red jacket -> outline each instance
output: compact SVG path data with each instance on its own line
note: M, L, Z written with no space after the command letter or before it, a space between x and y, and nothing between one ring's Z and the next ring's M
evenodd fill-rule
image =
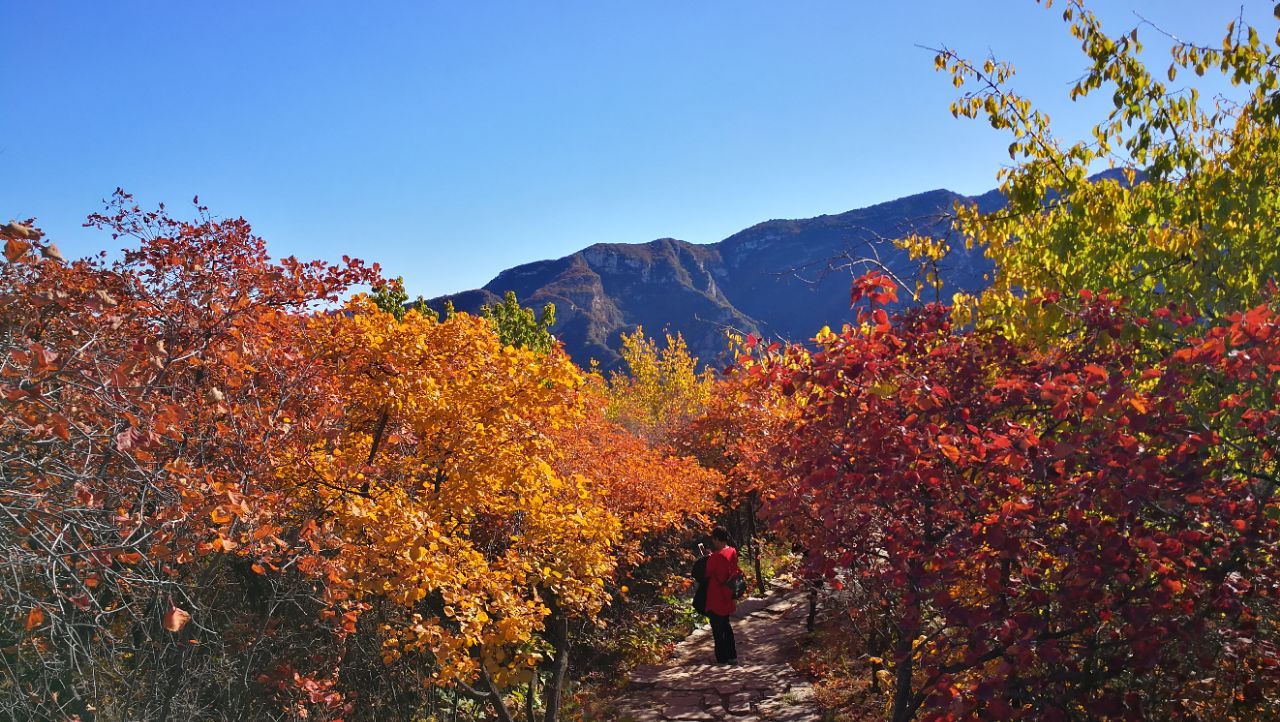
M721 550L710 555L706 567L708 580L706 604L707 611L721 616L729 616L735 611L736 605L731 588L728 585L728 580L741 573L738 563L738 554L732 546L727 546Z

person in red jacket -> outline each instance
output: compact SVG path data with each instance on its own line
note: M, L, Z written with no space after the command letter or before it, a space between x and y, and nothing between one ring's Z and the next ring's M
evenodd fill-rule
M706 613L709 618L713 636L716 661L722 664L731 664L737 661L736 645L730 619L736 608L731 580L742 574L738 562L738 555L735 548L729 544L729 536L725 527L716 527L712 533L711 546L713 550L706 565L707 582L706 603Z

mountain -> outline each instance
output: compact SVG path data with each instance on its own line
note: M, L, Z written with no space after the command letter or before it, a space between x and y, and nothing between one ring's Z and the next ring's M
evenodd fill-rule
M957 201L977 203L985 211L1004 205L998 192L970 198L947 190L935 190L860 209L801 220L769 220L746 229L714 244L696 244L669 238L636 244L596 244L563 258L523 264L502 272L482 288L429 300L428 305L440 310L448 300L459 310L473 312L511 290L523 304L539 308L548 301L556 305L558 321L554 331L577 362L584 365L594 358L606 369L619 364L620 334L642 324L651 336L665 331L682 333L694 353L707 363L717 363L725 348L725 331L731 329L768 338L806 340L826 324L836 328L854 318L849 308L849 281L869 266L851 267L851 259L873 257L902 278L915 279L917 265L891 241L909 232L936 236L947 231L946 215ZM946 292L981 290L991 266L980 252L955 247L943 267Z

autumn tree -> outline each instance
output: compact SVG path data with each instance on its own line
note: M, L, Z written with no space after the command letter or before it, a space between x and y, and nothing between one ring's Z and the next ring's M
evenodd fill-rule
M716 380L700 412L673 433L673 444L680 452L696 458L704 467L718 471L727 480L720 494L730 510L730 525L744 543L755 572L757 587L762 594L766 589L761 558L759 517L763 504L773 499L777 477L772 460L773 447L784 423L795 411L791 399L772 386L755 383L743 370L753 364L781 363L781 344L762 344L755 336L731 339L731 351L742 360L723 378Z
M975 63L946 48L938 53L935 66L950 73L963 95L951 105L954 115L981 119L1009 135L1012 166L1001 171L1000 187L1008 207L985 214L970 206L959 206L956 227L965 243L982 248L995 262L994 284L978 298L958 298L958 317L1047 341L1070 330L1078 290L1105 290L1126 297L1134 309L1146 313L1163 306L1199 318L1220 318L1251 305L1280 270L1280 248L1274 238L1279 216L1280 105L1277 101L1279 58L1273 41L1277 31L1248 25L1242 17L1228 24L1220 42L1200 42L1172 36L1147 20L1120 34L1108 34L1082 0L1061 2L1063 19L1083 50L1084 73L1069 91L1072 100L1109 92L1114 106L1084 140L1058 137L1047 115L1015 90L1013 66L993 58ZM1143 60L1144 38L1170 46L1169 64L1154 67ZM1223 94L1210 89L1210 81L1232 88ZM1112 170L1104 179L1090 179L1099 168Z
M493 319L461 313L442 320L412 308L398 318L366 298L356 298L340 313L312 317L307 326L314 354L327 360L340 389L341 430L300 453L280 471L284 485L297 490L291 501L300 515L314 518L341 538L343 566L333 571L360 602L362 630L375 625L384 664L398 670L416 670L420 685L460 691L491 708L498 719L513 719L507 696L521 688L530 717L537 680L546 673L541 697L544 720L556 720L569 663L571 624L588 625L618 592L618 567L643 563L645 548L656 535L695 527L714 504L718 477L690 460L677 458L604 418L598 381L587 386L585 377L556 345L509 343Z
M401 320L359 299L345 313L313 318L310 331L343 380L346 423L343 433L299 457L289 469L297 487L312 494L297 500L303 507L327 510L343 539L350 577L364 601L383 600L395 606L383 616L383 655L388 664L408 654L422 662L427 683L480 684L474 692L504 714L501 692L521 674L530 672L543 652L533 639L553 607L575 614L589 614L604 602L602 581L614 564L609 554L618 524L592 498L586 480L556 473L552 432L580 417L579 373L563 354L543 354L502 344L485 319L461 313L444 322L410 309Z
M625 371L616 371L608 376L608 414L610 418L654 443L665 443L672 432L700 413L710 397L714 376L710 369L698 367L698 359L690 355L687 345L680 334L665 336L665 344L660 347L657 341L646 336L642 327L637 327L631 334L623 333L621 354L626 367Z
M819 336L816 352L793 347L786 362L750 365L751 375L799 399L801 409L777 448L782 485L773 510L811 551L811 570L856 590L853 617L868 620L866 644L889 684L889 719L1256 719L1279 695L1274 560L1280 538L1275 492L1277 315L1271 304L1213 325L1159 362L1146 364L1134 330L1176 332L1181 320L1139 316L1106 294L1083 294L1078 343L1046 351L984 331L957 333L944 306L930 306L893 317L879 312L890 290L881 278L862 278L855 287L861 324ZM1223 390L1225 403L1207 411L1194 395L1206 377ZM1223 443L1241 450L1233 459L1214 451Z
M256 679L287 659L291 667L281 695L314 695L319 706L340 709L346 701L324 688L333 670L317 663L315 652L341 643L345 591L317 583L331 563L320 557L307 566L298 559L328 545L326 530L281 512L282 490L274 473L279 459L327 434L334 388L316 359L305 354L303 317L377 275L356 262L336 264L269 259L264 244L242 219L218 220L201 207L192 221L175 220L163 210L144 211L119 191L105 213L91 217L90 224L134 243L114 264L95 258L67 261L27 223L6 225L0 279L0 540L4 579L0 591L5 623L0 714L15 719L152 719L204 717L214 707L237 717L279 712L290 701L263 693Z
M719 496L724 486L723 476L666 446L656 445L605 417L604 390L597 379L584 388L585 414L574 426L558 429L555 433L562 454L556 466L564 473L587 480L593 497L618 522L619 538L610 550L618 566L605 586L613 595L610 619L624 626L634 604L653 603L667 590L671 575L683 579L691 538L706 533L719 509ZM553 720L550 712L557 697L551 693L567 670L567 645L557 644L558 655L548 687L546 720ZM551 620L562 628L553 630L553 639L568 642L568 618ZM587 630L594 636L611 632L606 629Z

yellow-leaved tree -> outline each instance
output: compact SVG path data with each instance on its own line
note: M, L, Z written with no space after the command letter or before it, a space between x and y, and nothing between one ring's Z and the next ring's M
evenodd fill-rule
M346 422L341 432L317 445L284 469L310 497L298 501L331 517L344 542L344 564L361 599L378 610L385 663L412 657L428 684L452 684L493 705L501 719L509 719L501 691L527 676L547 650L539 636L549 615L589 616L605 602L604 579L613 571L618 522L597 500L587 478L558 473L555 433L582 418L581 375L563 353L540 353L503 344L485 319L461 313L443 321L411 309L400 319L359 297L342 313L315 318L312 334L345 383Z
M1049 340L1073 332L1070 309L1082 291L1123 296L1137 312L1191 318L1223 317L1256 302L1280 272L1280 248L1275 231L1280 221L1280 51L1242 17L1227 24L1220 42L1197 42L1172 36L1147 21L1120 34L1108 34L1082 0L1063 2L1063 18L1084 53L1085 71L1069 92L1072 99L1109 91L1114 106L1084 139L1063 139L1054 133L1048 116L1012 89L1013 67L994 58L976 64L945 48L935 57L936 68L948 71L964 94L952 104L953 115L984 119L1012 137L1008 152L1016 164L1002 172L1000 189L1009 201L1005 209L983 214L971 206L959 207L957 228L967 244L983 248L995 263L994 284L978 298L957 297L956 310L961 320L1000 327L1005 334ZM1170 46L1169 62L1155 69L1142 60L1143 37ZM1270 28L1265 35L1280 44L1280 33ZM1108 167L1112 172L1101 178L1091 175Z
M665 335L665 346L659 347L657 341L646 336L641 326L630 334L623 333L621 354L627 368L626 373L616 372L610 375L607 387L607 416L621 425L655 443L665 442L673 430L682 426L702 411L711 396L715 376L710 369L698 370L698 359L690 354L682 335Z

